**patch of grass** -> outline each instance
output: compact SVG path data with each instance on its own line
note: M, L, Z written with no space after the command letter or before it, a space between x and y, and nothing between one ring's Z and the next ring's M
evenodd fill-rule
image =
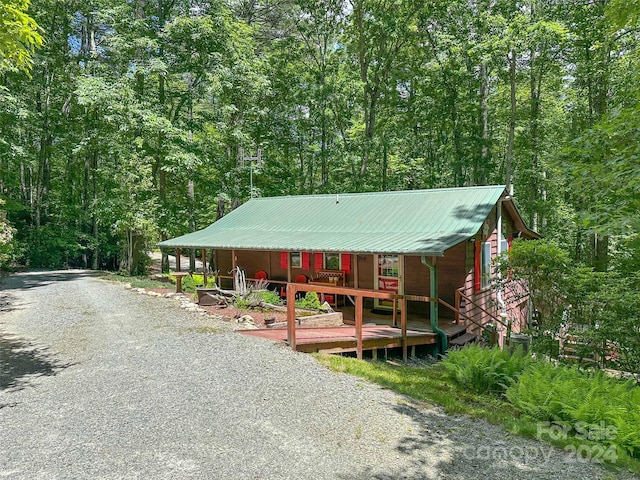
M166 288L169 286L167 283L154 280L147 277L135 276L126 276L109 272L104 272L98 277L105 280L132 284L132 288L145 288L149 289Z
M515 410L507 403L493 395L474 393L452 382L441 363L425 366L417 366L394 365L380 361L361 361L351 358L332 355L324 355L316 354L316 358L319 362L335 371L350 374L370 381L417 400L439 405L449 414L466 414L478 418L482 418L494 424L504 423L515 416Z
M319 363L335 371L352 375L361 378L417 400L440 406L448 414L462 414L486 420L491 423L500 425L508 432L515 435L543 440L575 456L579 454L591 455L591 461L603 462L613 468L626 468L637 474L640 473L640 460L631 457L629 453L620 448L612 456L607 444L591 441L571 435L542 435L540 420L524 414L513 406L503 395L492 394L487 391L479 393L452 380L450 374L442 363L416 366L397 364L379 361L367 361L333 355L314 354ZM619 432L628 441L633 441L626 437L636 425L634 421L632 426L626 429L618 424ZM537 367L538 361L525 369L526 373ZM542 430L549 429L548 424L543 424ZM635 434L628 436L635 439L638 433L635 429ZM540 388L541 395L544 388Z
M219 334L224 332L223 328L212 326L208 326L203 325L199 326L187 328L186 327L183 331L187 333L212 334Z

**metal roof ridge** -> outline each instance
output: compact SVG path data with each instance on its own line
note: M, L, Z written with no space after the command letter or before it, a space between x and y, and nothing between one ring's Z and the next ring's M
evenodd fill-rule
M261 200L269 200L277 198L285 199L286 198L329 198L337 196L346 196L350 197L357 196L388 195L398 195L415 194L431 192L441 192L466 190L495 189L506 189L506 185L481 185L479 186L446 187L427 189L403 190L378 191L364 192L344 192L322 193L295 195L295 194L277 196L263 197L253 197L246 202Z

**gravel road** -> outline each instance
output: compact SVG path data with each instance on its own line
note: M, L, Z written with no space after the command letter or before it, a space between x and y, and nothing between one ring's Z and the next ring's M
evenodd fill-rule
M463 417L447 417L439 409L421 405L350 376L329 372L308 355L296 353L265 340L243 336L232 331L230 324L214 318L198 316L179 308L179 300L140 295L81 270L22 274L7 277L0 298L0 478L23 479L166 479L187 478L218 479L526 479L637 478L627 473L607 470L540 443L506 435L500 428Z

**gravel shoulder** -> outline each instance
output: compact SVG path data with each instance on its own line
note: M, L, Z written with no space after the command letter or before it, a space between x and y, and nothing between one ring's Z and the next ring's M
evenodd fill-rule
M448 417L438 409L417 403L359 379L324 369L311 357L258 338L236 334L230 322L185 311L177 299L148 297L99 279L87 271L25 272L8 277L0 294L0 361L0 478L22 479L89 478L307 479L470 479L484 477L506 479L601 479L637 477L578 460L548 445L507 435L498 427L463 417Z

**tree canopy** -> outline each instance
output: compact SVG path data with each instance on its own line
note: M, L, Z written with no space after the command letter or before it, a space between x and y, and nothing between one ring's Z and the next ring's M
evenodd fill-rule
M43 40L39 28L34 19L29 16L26 12L30 4L29 0L3 0L0 4L0 72L7 70L21 70L27 74L32 64L32 54L36 47L42 46Z
M67 2L11 0L1 3L0 67L4 89L0 106L0 193L14 236L14 260L30 266L72 265L142 271L146 267L140 253L160 240L206 226L252 196L354 191L375 191L505 183L511 189L528 224L564 249L571 258L602 270L618 267L617 255L637 256L639 218L638 149L639 69L637 11L629 1L601 0L591 2L454 0L446 2L359 0L218 0L214 1L136 0L125 2L82 0Z

